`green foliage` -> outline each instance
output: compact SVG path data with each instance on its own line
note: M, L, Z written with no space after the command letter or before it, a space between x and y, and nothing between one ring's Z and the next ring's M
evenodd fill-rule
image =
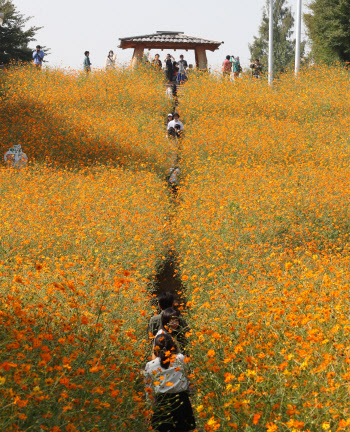
M274 68L275 72L283 72L294 62L295 50L295 39L292 39L294 22L294 18L290 7L286 6L286 0L275 0L274 5L274 10L273 15L274 19L273 28L274 34L273 38L274 48ZM259 58L262 64L267 65L268 59L269 25L269 2L267 1L263 11L262 23L259 28L259 37L254 36L254 42L249 46L252 62L255 58ZM301 55L303 55L305 47L305 42L303 42L301 48Z
M16 10L16 8L12 2L7 0L0 0L0 12L4 13L4 21L2 26L0 26L0 64L7 64L13 61L21 61L23 62L32 60L32 49L28 47L29 43L35 40L35 34L41 28L33 26L26 30L24 28L26 24L30 19L30 17L25 17Z
M350 10L350 0L314 0L309 4L310 14L304 14L304 20L307 27L308 36L311 40L311 58L317 62L322 61L328 64L337 61L346 62L350 62L350 26L349 22Z

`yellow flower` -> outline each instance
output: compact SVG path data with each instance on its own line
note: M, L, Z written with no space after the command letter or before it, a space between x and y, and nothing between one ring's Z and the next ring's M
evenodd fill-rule
M204 408L203 405L198 405L200 406L196 407L197 412L200 413L202 411L203 411Z

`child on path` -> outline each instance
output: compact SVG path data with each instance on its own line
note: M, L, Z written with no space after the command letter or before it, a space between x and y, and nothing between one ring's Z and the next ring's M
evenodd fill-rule
M195 429L196 425L190 400L188 395L189 385L186 368L186 357L178 352L175 341L169 334L165 333L156 337L154 346L153 359L146 364L145 372L146 394L153 399L153 414L151 422L153 429L159 432L189 432Z
M178 139L182 138L183 130L182 132L180 124L176 124L174 130L175 128L175 135L177 139L178 137Z

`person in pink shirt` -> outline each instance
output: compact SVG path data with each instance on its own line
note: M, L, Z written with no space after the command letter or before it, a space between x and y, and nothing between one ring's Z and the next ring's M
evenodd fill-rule
M226 58L223 63L223 67L222 72L223 70L223 76L225 77L229 77L231 73L232 65L230 60L230 56L228 55L227 54Z

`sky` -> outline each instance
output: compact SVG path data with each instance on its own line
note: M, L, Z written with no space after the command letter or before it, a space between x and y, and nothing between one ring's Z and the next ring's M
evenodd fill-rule
M146 1L136 0L25 0L12 0L18 11L33 18L27 24L44 27L37 34L37 43L50 48L50 55L46 58L48 66L81 69L85 50L89 51L93 68L102 68L109 50L113 50L117 55L117 61L121 63L129 63L133 53L132 49L123 50L118 48L119 38L154 33L158 31L182 31L187 35L225 42L216 52L207 51L208 63L214 68L220 66L227 54L239 56L243 67L248 65L250 57L248 43L253 43L253 36L257 35L262 16L262 11L266 0L194 0L169 2L157 0ZM194 63L194 51L183 52L178 50L172 53L176 60L182 52L189 63ZM158 52L163 60L168 51L151 51L151 56ZM290 4L295 13L296 0Z

